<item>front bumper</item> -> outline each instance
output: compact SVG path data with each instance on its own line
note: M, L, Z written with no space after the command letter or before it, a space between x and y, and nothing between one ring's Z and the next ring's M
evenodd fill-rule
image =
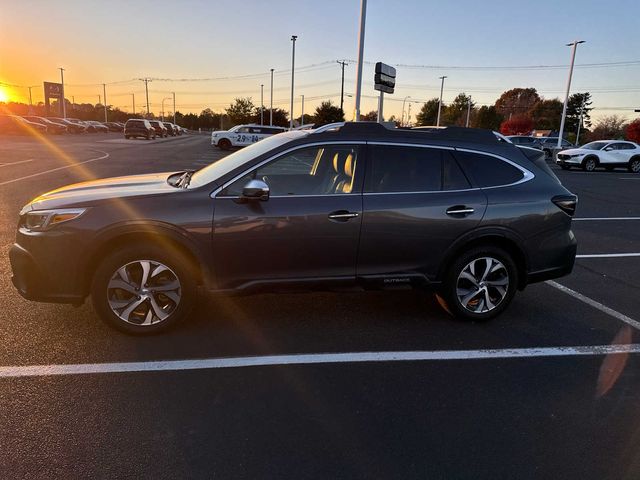
M556 157L556 163L561 166L566 165L580 165L583 157L560 158L559 158Z

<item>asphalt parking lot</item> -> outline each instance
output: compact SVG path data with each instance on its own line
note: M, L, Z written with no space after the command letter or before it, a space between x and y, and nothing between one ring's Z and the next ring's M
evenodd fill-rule
M20 208L39 193L85 179L202 167L225 155L209 145L207 135L192 135L152 141L122 139L116 134L79 136L47 137L46 142L25 138L0 138L0 474L0 478L572 478L588 479L640 478L640 340L640 176L623 171L587 173L552 169L580 200L574 228L580 246L573 275L553 282L532 285L518 294L506 314L487 324L468 324L450 319L429 295L411 291L271 295L203 300L188 322L168 334L146 338L128 337L100 323L88 302L79 308L23 301L11 284L8 254Z

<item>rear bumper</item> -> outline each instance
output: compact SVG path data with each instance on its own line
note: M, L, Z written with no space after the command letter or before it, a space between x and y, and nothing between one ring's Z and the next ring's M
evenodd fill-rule
M574 266L577 249L577 243L572 234L573 242L567 246L558 263L552 267L530 272L528 272L526 284L541 282L548 280L562 277L568 275L572 272Z

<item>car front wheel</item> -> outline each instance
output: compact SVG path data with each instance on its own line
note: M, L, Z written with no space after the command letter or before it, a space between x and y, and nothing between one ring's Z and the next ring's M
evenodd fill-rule
M589 172L593 172L596 168L598 164L597 160L593 157L587 157L583 162L582 166L583 170Z
M495 247L487 246L474 248L463 254L453 263L447 273L441 289L437 296L440 303L448 312L457 318L465 320L480 321L491 319L503 312L512 300L518 283L518 271L512 258L505 250Z
M188 315L196 302L196 277L191 267L192 263L179 251L149 245L145 247L132 246L116 252L106 258L98 268L94 277L91 288L92 301L95 309L103 321L115 328L128 334L150 334L164 331L178 323Z
M224 139L219 140L218 145L220 149L225 150L229 150L231 147L231 143L228 139Z

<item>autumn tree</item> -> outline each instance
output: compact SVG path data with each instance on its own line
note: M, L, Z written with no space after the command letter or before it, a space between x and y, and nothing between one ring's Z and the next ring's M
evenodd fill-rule
M344 112L339 107L335 105L329 100L323 102L316 108L314 118L315 116L315 120L316 126L320 126L326 124L344 121Z
M416 116L416 126L431 126L436 125L437 121L439 98L432 98L424 104Z
M534 105L540 101L540 97L535 88L514 88L503 93L495 103L496 111L505 118L507 118L518 115L523 115L530 111Z
M618 115L612 115L610 116L601 117L595 124L594 128L588 135L589 141L613 139L620 139L624 138L626 124L626 120L622 117Z
M253 120L255 112L255 106L250 97L243 98L235 98L233 103L224 110L232 126L242 124L251 123Z
M533 120L529 117L525 115L516 115L509 119L505 120L500 126L500 132L505 135L526 135L530 133L534 126Z
M630 141L637 142L635 143L640 143L640 118L628 124L626 128L625 134L625 138Z

